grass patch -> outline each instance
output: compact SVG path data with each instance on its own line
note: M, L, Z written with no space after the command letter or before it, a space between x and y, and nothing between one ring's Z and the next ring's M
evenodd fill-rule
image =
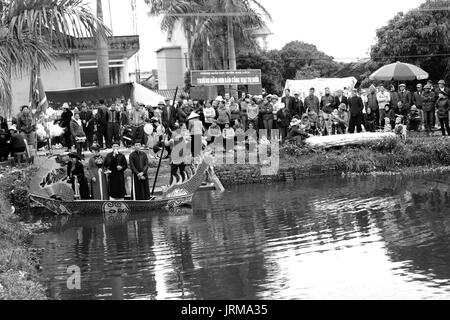
M28 186L33 173L37 170L31 167L20 171L4 170L2 175L0 187L0 300L42 300L47 299L44 288L39 282L37 269L36 258L31 255L28 249L32 239L32 234L21 221L21 216L11 213L11 205L13 205L19 213L24 213L29 206L28 191Z

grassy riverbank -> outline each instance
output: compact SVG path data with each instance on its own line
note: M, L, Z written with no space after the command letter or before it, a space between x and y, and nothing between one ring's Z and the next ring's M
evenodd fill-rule
M38 273L39 263L36 251L31 249L30 246L34 232L34 225L23 223L20 216L28 206L28 196L27 185L34 169L26 169L23 171L12 171L12 168L4 169L1 174L0 195L0 300L41 300L46 299L45 289L39 282L39 278ZM11 212L12 204L16 209L15 213Z
M283 147L280 153L280 168L288 168L300 166L304 168L324 168L322 169L334 168L338 173L344 173L395 172L405 168L420 167L429 167L450 166L450 138L445 137L433 138L421 138L410 138L404 141L398 138L393 138L385 139L381 141L368 143L357 147L344 147L336 149L319 149L301 148L292 145Z
M432 169L442 168L450 166L450 138L444 137L412 137L404 141L398 138L391 138L376 142L370 142L357 146L351 146L329 149L302 147L294 145L285 145L280 148L279 169L277 173L272 176L261 176L261 165L221 165L216 167L216 173L225 185L260 183L274 182L313 177L321 177L329 175L351 174L370 174L392 172L423 172Z

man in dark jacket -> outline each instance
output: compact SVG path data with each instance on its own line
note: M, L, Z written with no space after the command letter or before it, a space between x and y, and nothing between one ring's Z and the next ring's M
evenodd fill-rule
M105 100L99 100L100 105L98 109L96 117L97 123L97 137L98 143L101 149L105 148L104 147L104 138L106 142L107 140L107 119L108 109L105 104Z
M165 101L165 105L162 109L162 124L166 129L169 128L173 128L174 125L176 121L176 116L177 116L176 112L176 108L170 103L170 99L166 97Z
M412 95L410 91L406 90L406 85L404 84L400 84L399 88L398 97L399 95L399 100L402 101L404 107L408 113L412 104Z
M348 101L347 97L343 95L343 90L338 90L335 99L335 103L334 105L338 107L342 104L345 104L346 108L348 108Z
M277 111L277 122L278 128L280 131L282 142L284 142L287 136L288 132L288 130L292 116L290 112L287 108L285 105L285 107Z
M356 89L352 89L352 96L348 99L350 115L349 126L349 133L354 133L356 125L357 131L358 133L362 132L362 128L361 125L363 118L363 113L364 105L362 100L361 97L358 97Z
M416 87L418 91L414 92L412 102L419 110L422 110L423 106L423 95L422 84L418 83Z
M294 94L294 109L296 112L297 113L293 114L291 110L291 119L292 121L292 117L296 114L297 114L301 117L302 115L306 113L306 109L305 109L303 101L300 98L298 93Z
M290 89L286 89L285 91L285 95L286 96L282 97L281 102L284 103L286 108L292 116L297 114L300 115L299 112L300 112L299 110L295 110L295 102L294 98L290 96Z
M435 115L435 95L433 91L432 93L432 87L429 83L424 87L425 91L421 98L423 104L422 108L423 114L423 121L425 128L426 133L431 133Z
M319 100L317 96L315 96L315 89L311 87L309 95L306 98L305 96L304 104L307 111L307 112L310 110L314 111L317 114L319 114L319 110L320 104Z
M375 119L374 125L376 130L379 126L379 114L380 116L379 108L379 104L378 104L376 88L372 85L370 88L370 91L367 97L366 111L369 107Z
M93 144L93 138L95 122L93 116L92 111L88 110L87 104L84 101L81 106L80 117L82 124L83 130L86 135L87 141L88 142L84 144L84 151L87 151L87 149L90 149Z
M61 114L60 125L64 130L64 139L67 150L69 152L72 146L72 138L70 130L70 123L72 119L73 115L72 111L69 109L69 105L65 102L62 107L63 109L63 113Z
M112 104L110 110L108 110L107 115L107 127L106 142L106 146L108 149L112 148L112 141L120 141L120 124L121 120L120 117L120 113L117 109L117 108L116 104Z

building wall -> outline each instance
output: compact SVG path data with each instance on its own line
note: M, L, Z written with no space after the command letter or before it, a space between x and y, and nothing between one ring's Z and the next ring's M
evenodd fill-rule
M158 61L158 81L160 90L173 89L177 87L184 87L184 76L185 68L183 68L184 59L182 59L181 52L181 48L164 48L160 49L157 53Z
M67 58L59 57L54 60L55 67L51 67L48 69L41 68L41 77L45 90L49 91L67 89L77 88L81 86L80 74L78 56L70 62ZM20 111L20 106L29 104L30 80L30 73L24 73L21 78L13 76L11 85L12 87L12 115L14 116Z

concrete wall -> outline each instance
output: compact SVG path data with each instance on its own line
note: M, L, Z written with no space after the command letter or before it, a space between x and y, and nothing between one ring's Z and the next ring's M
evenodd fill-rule
M158 82L160 90L174 89L178 86L180 87L184 87L184 67L183 69L184 60L181 55L181 47L167 47L161 49L157 51L158 63Z
M79 63L78 58L73 59L70 62L67 58L59 57L54 60L55 67L51 67L48 69L41 68L41 77L45 90L49 91L67 89L77 88L81 86ZM24 73L21 78L13 76L11 85L12 89L12 115L15 116L20 110L20 106L29 104L30 80L30 73Z

